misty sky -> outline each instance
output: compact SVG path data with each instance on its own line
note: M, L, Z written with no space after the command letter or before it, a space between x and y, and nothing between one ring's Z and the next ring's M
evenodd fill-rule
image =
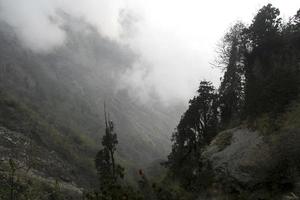
M181 101L186 102L194 93L201 79L212 80L216 86L222 73L208 64L214 61L216 45L224 34L229 26L238 20L249 24L258 9L269 2L280 9L283 18L287 19L296 13L300 6L300 0L274 0L270 1L262 0L228 0L224 1L211 0L207 1L195 0L66 0L0 0L0 18L16 28L17 34L25 46L36 52L47 53L64 44L67 36L61 27L62 23L58 12L65 12L72 16L82 18L96 27L100 34L123 45L129 46L140 57L133 66L130 66L120 79L122 87L130 88L139 98L146 101L153 92L163 101L169 103Z

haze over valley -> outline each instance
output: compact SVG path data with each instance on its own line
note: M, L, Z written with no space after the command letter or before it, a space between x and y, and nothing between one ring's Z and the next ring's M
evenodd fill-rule
M243 1L231 0L222 2L214 0L209 2L174 0L157 1L119 0L104 1L100 0L75 1L67 0L0 0L0 199L17 200L59 200L63 199L106 200L154 200L291 199L300 198L299 130L300 54L300 3L296 1Z

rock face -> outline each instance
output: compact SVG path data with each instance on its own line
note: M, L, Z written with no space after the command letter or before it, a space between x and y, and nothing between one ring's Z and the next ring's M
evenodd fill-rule
M267 165L266 159L269 155L269 151L264 142L262 136L259 135L257 131L251 131L247 129L238 129L234 129L228 130L219 134L207 149L204 155L210 160L213 167L216 172L220 174L225 174L229 176L234 179L238 180L239 182L248 184L252 182L257 182L260 177L256 177L260 174L255 173L251 168L258 167L258 162L262 165Z
M269 135L263 135L258 131L254 131L247 128L235 128L219 133L203 153L204 158L210 162L213 171L215 175L216 182L222 190L230 193L235 192L241 194L247 192L247 199L257 199L259 198L266 199L270 198L271 190L281 194L286 194L290 192L295 192L298 196L297 187L299 180L299 138L299 130L281 130L277 133L273 133ZM253 196L250 198L250 194Z

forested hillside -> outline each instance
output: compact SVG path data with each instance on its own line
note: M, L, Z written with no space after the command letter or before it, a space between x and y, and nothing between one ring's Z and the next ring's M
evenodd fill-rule
M177 179L185 189L196 195L203 192L222 199L273 199L298 198L299 192L300 153L298 145L299 139L299 114L300 64L300 9L286 24L282 20L278 9L269 4L260 9L249 26L239 22L232 26L224 37L218 50L219 54L216 65L224 69L224 75L217 90L209 81L201 81L197 96L190 100L188 110L184 113L178 126L173 135L173 144L172 151L168 158L167 165L173 178ZM290 191L292 196L287 197Z

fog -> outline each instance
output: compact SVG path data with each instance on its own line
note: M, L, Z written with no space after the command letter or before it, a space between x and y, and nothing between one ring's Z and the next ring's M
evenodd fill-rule
M263 0L245 1L238 0L220 1L214 0L208 1L190 0L186 1L180 0L154 0L148 1L132 0L15 0L0 0L0 19L14 27L18 37L24 46L37 53L46 54L65 44L67 35L63 27L64 22L61 13L66 13L71 16L82 19L93 25L102 36L119 44L127 47L137 55L134 62L118 77L119 81L118 89L129 89L131 95L142 102L147 102L152 99L159 99L167 105L180 102L186 102L194 93L201 79L211 80L217 86L222 72L211 65L216 55L215 50L218 42L231 24L238 20L250 23L257 10L262 6L270 2L281 10L283 18L294 15L300 6L300 2L296 0L279 0L267 1Z

